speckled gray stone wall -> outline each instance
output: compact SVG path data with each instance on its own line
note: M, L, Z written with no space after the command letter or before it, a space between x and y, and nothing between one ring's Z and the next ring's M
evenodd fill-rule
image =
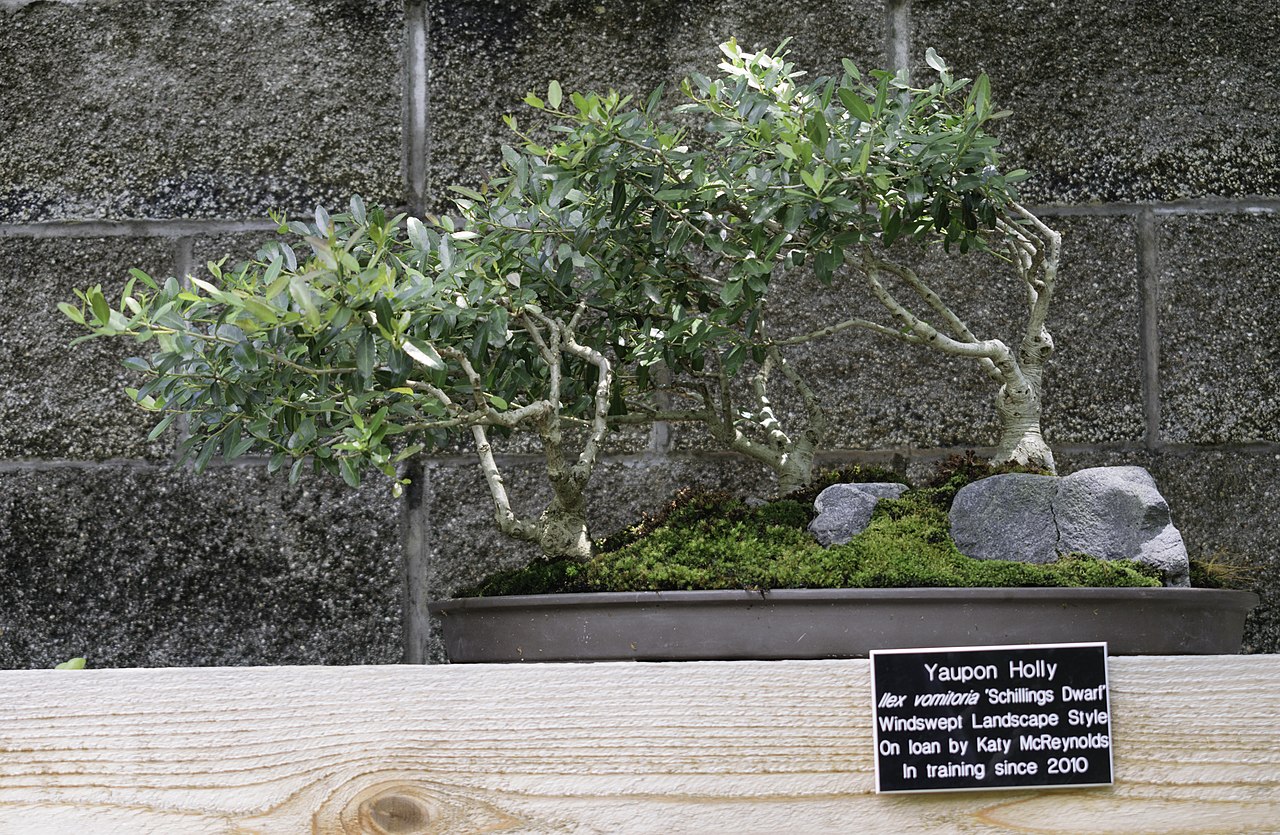
M100 460L114 458L165 459L172 446L145 442L154 420L135 406L123 388L138 383L120 361L131 354L131 345L120 341L97 340L70 346L83 332L57 310L58 302L74 302L73 289L100 283L108 295L119 296L132 266L160 276L174 271L174 244L167 239L109 238L0 238L0 294L10 302L0 306L0 460Z
M1161 334L1161 439L1166 443L1206 445L1280 442L1280 336L1274 323L1280 315L1280 219L1273 215L1196 216L1170 217L1159 225L1160 260L1158 282Z
M1027 199L1065 201L1169 200L1209 196L1275 195L1280 188L1280 144L1274 115L1280 111L1280 87L1271 49L1280 36L1280 19L1272 0L1205 2L1198 0L1073 0L1058 3L1011 0L912 0L914 54L919 61L926 46L934 46L960 73L971 76L982 70L991 75L993 100L1016 111L1004 130L1012 157L1035 174L1028 184Z
M401 656L399 579L400 543L397 511L380 484L351 492L343 483L315 476L289 488L257 467L218 467L198 476L165 468L117 464L92 468L72 467L0 472L0 586L0 667L47 667L73 656L86 656L93 666L179 666L247 664L392 663Z
M0 221L76 218L261 216L270 208L308 208L318 199L343 202L352 191L383 201L398 201L401 191L401 49L403 18L398 0L178 0L89 0L83 3L39 2L0 12L0 171Z
M123 284L128 266L179 276L213 258L246 256L262 236L266 209L344 205L349 194L418 211L445 206L451 182L474 183L494 167L506 130L499 118L549 82L638 93L694 70L712 71L723 37L761 48L791 35L795 61L816 72L832 71L844 55L866 68L903 60L919 68L925 46L935 46L962 75L988 71L996 99L1016 111L1001 129L1012 161L1033 171L1024 196L1065 238L1059 292L1050 323L1059 346L1047 372L1045 426L1063 472L1105 464L1141 463L1158 478L1194 556L1235 564L1265 597L1245 636L1248 651L1280 652L1280 597L1273 543L1280 537L1280 343L1273 331L1280 277L1280 104L1271 52L1280 30L1271 0L1029 3L1012 0L848 0L786 3L652 0L277 0L0 2L0 335L0 666L45 666L79 653L93 665L367 663L440 659L425 602L529 554L493 533L484 486L464 446L422 463L405 503L395 504L376 480L358 492L318 477L292 488L254 461L197 475L169 467L177 433L146 443L149 421L120 392L128 346L96 342L67 347L75 331L55 311L74 286ZM946 455L994 443L993 390L970 365L858 337L807 347L795 360L820 383L833 421L824 463L872 462L924 478ZM761 466L715 450L693 429L662 427L629 433L613 445L592 487L598 534L619 528L688 483L766 495L771 482ZM976 257L949 266L927 257L919 266L982 331L1014 339L1020 301L1012 282ZM776 307L778 329L797 329L864 304L856 288L823 288L799 278ZM501 446L516 504L533 512L547 496L532 442L515 438Z
M177 432L146 442L153 418L132 405L122 389L131 381L120 360L136 350L127 343L101 340L68 346L78 333L55 307L77 288L97 283L117 294L133 265L158 276L179 275L237 245L241 254L272 207L298 211L345 201L353 191L394 207L408 202L404 161L405 13L399 0L247 0L0 2L0 607L0 667L45 666L82 654L95 666L396 662L404 657L401 510L381 484L357 492L318 476L292 488L258 463L213 469L201 477L171 467Z

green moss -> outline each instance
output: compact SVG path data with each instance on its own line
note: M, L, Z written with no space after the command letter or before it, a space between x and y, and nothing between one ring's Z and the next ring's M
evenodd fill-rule
M624 532L601 543L598 555L589 562L540 561L521 569L492 576L465 594L479 596L565 592L713 589L941 587L1159 586L1150 568L1128 561L1105 561L1082 555L1071 555L1048 565L966 558L950 540L947 507L940 505L939 494L964 475L954 475L938 486L906 492L900 499L881 499L867 529L846 545L824 548L805 530L813 511L793 497L753 507L724 494L683 493L656 514Z

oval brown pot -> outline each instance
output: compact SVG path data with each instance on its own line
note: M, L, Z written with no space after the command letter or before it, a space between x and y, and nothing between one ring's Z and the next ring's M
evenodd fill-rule
M456 663L485 662L822 659L865 657L872 649L1106 641L1112 655L1235 654L1240 650L1245 616L1260 600L1253 592L1180 588L905 588L901 589L796 589L765 591L686 591L568 594L451 599L430 604L429 611L439 620L449 658Z

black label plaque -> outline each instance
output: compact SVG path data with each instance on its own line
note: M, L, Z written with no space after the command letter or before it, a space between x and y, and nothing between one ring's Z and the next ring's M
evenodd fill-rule
M1112 784L1111 732L1105 643L871 651L874 710L877 792L901 792L992 789L1015 787L1072 787Z

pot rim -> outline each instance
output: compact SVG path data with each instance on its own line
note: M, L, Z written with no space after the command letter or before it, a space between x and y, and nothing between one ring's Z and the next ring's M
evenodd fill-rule
M453 611L537 607L617 607L633 605L732 604L749 602L806 603L855 600L936 603L948 601L1038 601L1053 600L1074 601L1087 600L1192 602L1248 611L1257 606L1261 599L1257 593L1245 590L1173 587L903 587L899 588L815 588L752 590L681 590L626 592L596 592L452 598L429 602L427 609L434 615Z

